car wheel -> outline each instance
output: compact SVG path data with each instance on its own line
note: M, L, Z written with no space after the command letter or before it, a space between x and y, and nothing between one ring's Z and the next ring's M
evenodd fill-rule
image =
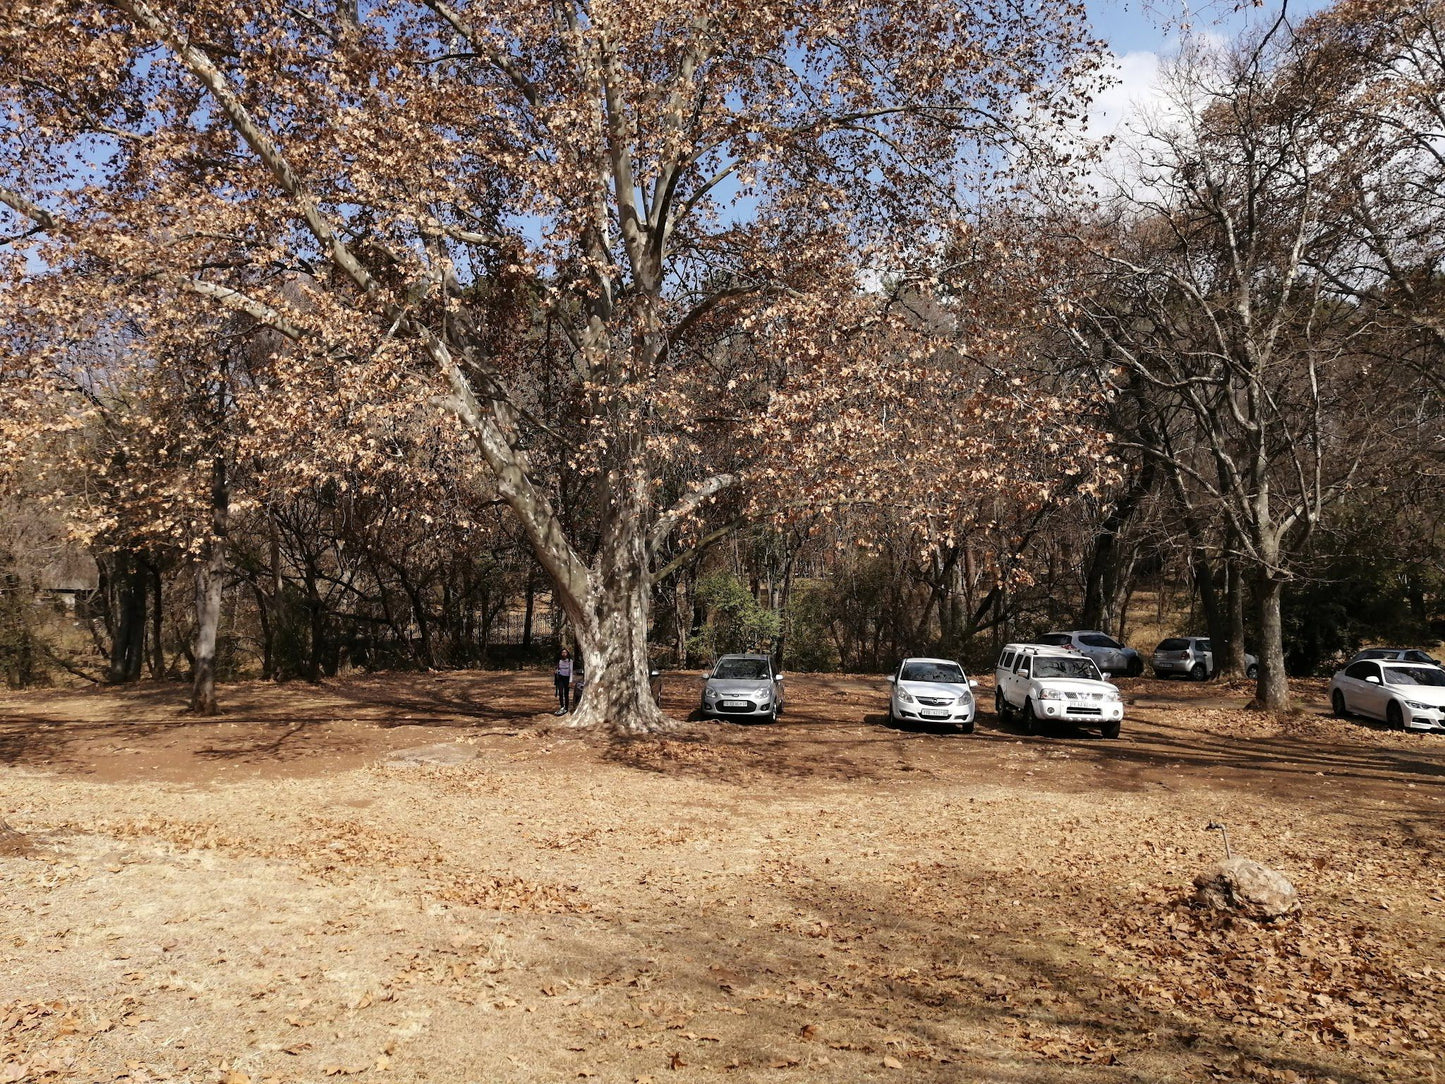
M1107 739L1116 739L1120 736L1121 726L1120 722L1112 722L1104 724L1102 728L1102 736Z
M998 718L1006 721L1009 717L1010 708L1001 690L996 690L995 701L995 713Z
M1386 715L1386 720L1389 727L1396 729L1405 730L1405 724L1402 711L1398 702L1392 700L1387 708Z
M776 709L767 716L765 721L769 724L773 724L777 722L778 712Z
M1129 658L1126 668L1126 674L1130 677L1137 677L1141 675L1143 670L1143 664L1141 659L1136 655Z
M1259 669L1258 664L1252 664L1247 667L1246 674L1246 678L1249 680L1257 680L1259 675Z
M1026 700L1022 710L1022 720L1023 728L1026 734L1031 736L1037 734L1039 727L1039 721L1034 712L1031 700Z
M1349 714L1343 694L1341 690L1336 689L1332 692L1331 699L1332 711L1334 716L1338 718L1346 718Z
M958 729L960 733L967 734L973 734L975 726L973 722L968 722L970 723L961 724Z
M1191 669L1190 676L1193 680L1202 682L1207 680L1208 676L1207 669L1202 662L1197 662Z

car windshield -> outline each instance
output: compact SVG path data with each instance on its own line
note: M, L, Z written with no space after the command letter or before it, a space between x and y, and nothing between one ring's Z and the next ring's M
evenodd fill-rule
M723 659L718 662L712 677L719 679L742 680L761 680L768 678L768 665L765 660L755 659Z
M1382 666L1385 683L1393 685L1407 685L1445 687L1445 671L1438 667L1427 665Z
M962 683L965 679L962 669L957 664L946 662L911 662L904 665L899 678L906 681L946 683Z
M1069 646L1071 643L1071 638L1068 634L1058 633L1050 633L1038 637L1036 641L1038 644L1052 646Z
M1179 651L1188 649L1190 645L1188 639L1178 638L1171 638L1160 642L1155 651L1163 652L1166 651Z
M1035 678L1063 678L1100 680L1099 672L1090 659L1081 658L1035 657L1033 661L1032 674Z

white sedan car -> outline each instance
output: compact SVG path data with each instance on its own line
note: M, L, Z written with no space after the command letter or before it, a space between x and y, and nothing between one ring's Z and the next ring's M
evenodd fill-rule
M890 722L915 721L950 725L965 733L973 732L976 707L973 691L978 682L968 678L957 661L929 658L909 658L903 660L897 672L888 679L892 687L889 711Z
M1353 662L1332 678L1330 696L1334 714L1340 717L1356 714L1384 721L1393 728L1417 730L1445 730L1445 669L1433 665L1411 662L1368 659Z

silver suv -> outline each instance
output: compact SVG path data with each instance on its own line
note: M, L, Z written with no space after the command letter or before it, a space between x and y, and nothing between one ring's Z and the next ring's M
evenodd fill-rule
M1124 645L1101 631L1095 630L1050 631L1035 639L1040 644L1072 649L1090 658L1102 672L1112 675L1123 673L1131 677L1140 675L1143 670L1143 660L1137 651Z

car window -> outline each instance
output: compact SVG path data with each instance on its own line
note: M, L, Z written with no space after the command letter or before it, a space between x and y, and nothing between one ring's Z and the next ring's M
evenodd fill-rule
M1071 646L1072 641L1070 635L1062 633L1050 633L1038 637L1035 642L1041 645L1056 646Z
M959 683L965 680L962 669L956 663L938 662L911 662L904 665L900 674L900 680L941 683Z
M1188 650L1189 646L1189 640L1182 638L1169 638L1160 642L1155 650L1159 652Z
M1021 656L1018 661L1017 669L1017 673L1025 677L1030 676L1030 669L1031 657L1027 656Z
M1212 653L1212 642L1208 639L1201 639L1197 641L1197 649L1201 652Z
M1364 680L1371 676L1379 677L1380 671L1378 663L1371 661L1360 661L1350 665L1345 671L1345 676L1360 680Z
M1064 678L1101 680L1099 672L1091 660L1082 657L1074 658L1040 657L1034 660L1033 676L1040 678Z
M1431 664L1435 664L1435 660L1425 652L1411 649L1402 653L1401 658L1405 661Z
M1367 649L1359 653L1359 659L1379 659L1393 657L1395 652L1385 649Z
M1015 653L1012 651L1004 651L999 660L998 667L1004 669L1012 669Z
M1396 665L1382 667L1385 683L1392 685L1409 685L1439 687L1445 687L1445 671L1438 667L1426 665Z
M757 680L769 677L768 664L765 660L747 659L724 659L719 661L712 676L719 679L730 680Z

